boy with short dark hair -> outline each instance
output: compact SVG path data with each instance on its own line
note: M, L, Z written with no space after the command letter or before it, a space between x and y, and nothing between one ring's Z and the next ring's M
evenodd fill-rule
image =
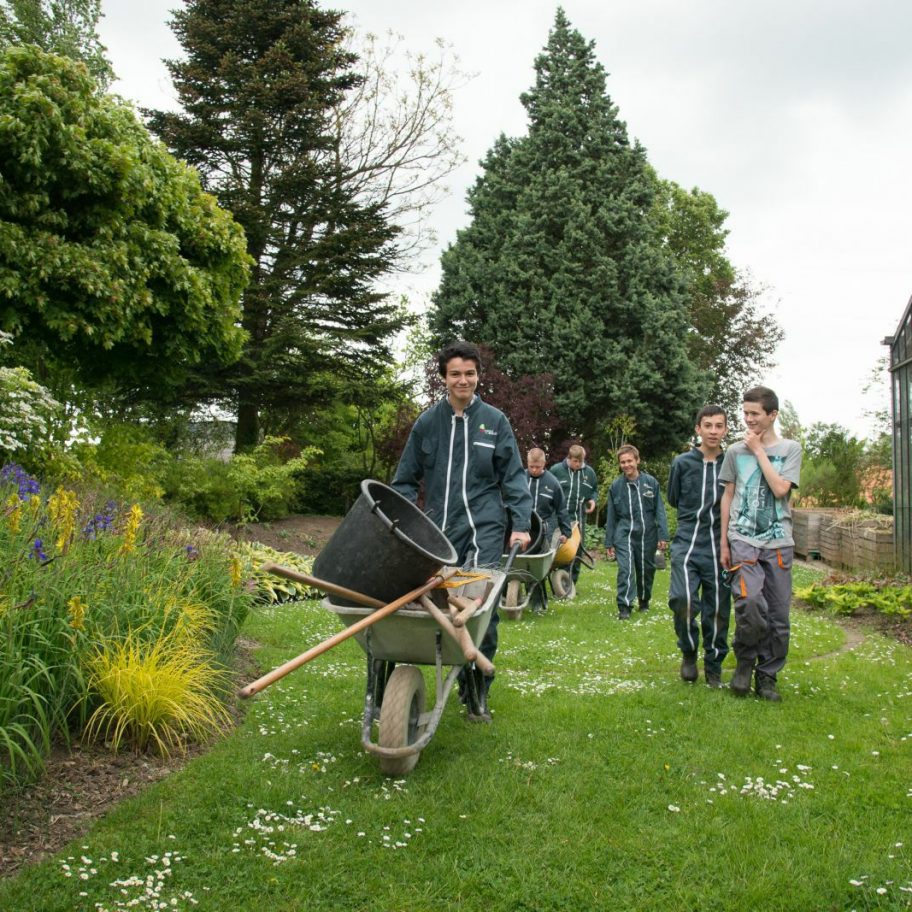
M684 681L695 682L698 677L697 658L702 631L705 681L709 687L722 687L721 667L728 650L727 636L731 609L730 588L723 576L721 562L721 523L720 506L724 488L719 476L723 460L722 442L727 432L725 411L718 405L706 405L697 412L695 432L700 441L698 446L675 458L671 467L667 492L669 505L677 509L677 529L671 548L671 573L669 605L673 612L677 643L682 655L680 675Z
M501 560L507 524L505 509L510 511L512 533L508 542L525 548L530 543L531 498L514 435L507 416L475 395L482 362L477 346L460 340L445 347L438 355L438 369L446 385L447 396L421 413L411 430L391 486L413 502L417 501L420 482L425 482L425 512L451 541L457 553L460 566L497 567ZM479 650L492 661L497 649L499 616L495 607ZM491 721L485 705L480 719Z
M631 445L623 445L617 451L621 476L612 483L608 493L605 538L606 556L617 559L617 602L619 619L624 620L630 617L634 596L638 600L640 612L648 611L656 567L655 556L657 548L664 551L668 538L666 514L658 481L651 475L639 470L640 458L638 449Z
M726 486L721 505L723 567L731 571L736 624L733 648L738 662L730 687L737 696L745 696L750 690L753 676L755 690L761 698L777 702L781 699L775 678L787 659L790 631L791 572L794 548L789 500L792 488L799 486L802 451L798 442L780 438L774 429L779 403L775 392L760 385L744 393L743 413L747 431L743 440L727 449L720 476Z

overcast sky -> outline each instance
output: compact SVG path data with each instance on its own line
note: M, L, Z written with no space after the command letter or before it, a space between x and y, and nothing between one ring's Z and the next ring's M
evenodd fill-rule
M906 0L766 0L760 3L734 3L729 0L567 0L563 6L573 26L595 44L596 54L609 74L608 90L632 136L640 140L661 177L712 193L729 215L728 253L733 262L771 290L765 300L787 333L774 371L764 380L795 405L803 423L838 422L863 435L869 428L863 412L873 404L860 393L879 357L886 352L880 340L893 333L912 292L909 224L912 219L912 70L912 4ZM465 192L478 172L478 162L500 132L519 136L527 126L519 95L534 82L533 61L546 42L558 5L530 0L351 0L325 5L350 11L356 28L379 33L394 29L412 51L431 51L438 36L453 45L465 69L476 74L455 98L455 119L469 163L449 179L450 196L437 207L434 223L442 248L466 222ZM175 96L161 58L180 56L181 51L166 22L177 0L102 0L101 36L119 79L112 89L146 107L175 106ZM413 300L420 301L436 286L440 267L435 254L407 286Z

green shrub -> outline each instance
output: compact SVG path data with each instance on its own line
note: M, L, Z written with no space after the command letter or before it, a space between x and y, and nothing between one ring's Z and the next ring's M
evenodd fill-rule
M241 522L263 521L281 518L299 507L303 491L305 472L311 457L319 451L309 447L293 458L286 458L283 451L288 439L269 437L251 453L232 456L228 462L209 457L188 456L173 460L168 466L163 481L166 499L178 505L194 517L219 523L228 521Z
M296 476L301 482L297 511L302 513L318 515L345 515L360 494L360 484L366 475L360 461L356 463L347 463L343 461L314 461Z

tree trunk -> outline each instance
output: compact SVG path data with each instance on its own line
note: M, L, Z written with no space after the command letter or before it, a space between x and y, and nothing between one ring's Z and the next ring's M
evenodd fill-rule
M259 436L260 431L259 412L258 405L251 401L241 400L238 406L235 446L235 453L239 453L253 449L260 443Z

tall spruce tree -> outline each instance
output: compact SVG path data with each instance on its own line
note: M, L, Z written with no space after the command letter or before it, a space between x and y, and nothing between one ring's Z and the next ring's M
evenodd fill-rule
M515 140L500 136L483 162L483 172L467 196L472 220L442 256L442 278L429 321L438 339L459 335L492 347L502 368L512 375L554 373L555 400L565 426L554 430L554 440L577 433L597 443L608 423L628 414L636 420L638 444L655 453L677 445L691 425L694 408L699 405L708 383L688 358L686 339L688 327L686 282L659 238L650 214L655 186L642 146L628 140L626 128L606 91L606 75L593 50L559 8L545 51L535 60L536 84L520 97L529 118L528 134Z
M383 204L362 202L339 155L333 116L345 92L357 85L354 55L345 50L341 13L321 10L310 0L189 0L172 22L187 59L166 61L184 112L147 111L152 129L178 154L198 169L206 185L243 225L255 266L243 302L243 326L249 336L242 358L234 368L210 371L198 378L195 395L225 398L238 416L236 447L240 450L257 444L264 409L307 411L308 406L328 399L328 387L345 376L362 378L390 360L389 342L403 322L398 306L374 290L374 280L388 269L394 254L395 227L386 219Z

